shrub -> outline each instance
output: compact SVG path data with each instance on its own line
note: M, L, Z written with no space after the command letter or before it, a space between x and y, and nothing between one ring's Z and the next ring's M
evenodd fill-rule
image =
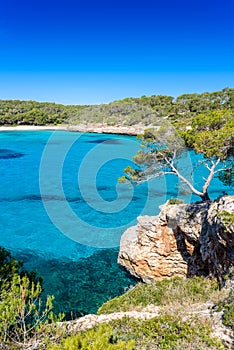
M113 328L108 324L101 324L99 326L85 332L82 332L76 335L70 336L63 340L60 344L50 346L46 349L51 350L78 350L76 349L85 350L131 350L135 349L135 341L131 339L132 340L125 341L117 338L114 333Z
M134 339L136 342L136 350L140 350L145 349L149 350L160 349L174 349L172 350L181 349L211 349L218 350L216 349L224 350L223 344L215 338L211 338L211 332L210 328L199 323L200 322L183 321L179 318L175 316L160 316L146 321L131 319L133 318L126 318L120 321L115 321L112 323L118 339L122 339L126 341ZM184 347L181 346L183 342Z
M207 350L205 349L216 350L224 350L224 347L220 341L211 337L211 331L209 327L196 323L188 321L185 322L176 317L168 316L162 316L149 320L137 320L126 317L120 320L110 322L109 324L101 324L90 330L74 335L70 336L63 340L60 344L48 346L47 350L75 350L79 349L88 350L136 350L173 349L173 350L180 349Z
M6 349L24 349L31 344L41 339L41 341L55 332L54 322L63 318L63 315L55 316L52 311L53 305L52 306L53 297L49 296L47 298L46 303L43 307L40 297L42 290L40 281L34 273L28 274L24 271L19 272L22 264L13 259L10 254L2 248L0 248L0 257L2 264L0 270L0 347Z
M103 304L98 310L98 314L132 310L137 307L144 307L149 304L160 305L164 305L166 306L172 303L177 303L182 305L188 303L201 302L205 302L212 297L212 293L215 294L219 288L218 284L215 280L211 280L200 277L196 277L187 279L177 277L169 280L165 280L157 282L152 282L148 284L140 283L126 293Z
M168 204L172 205L179 204L184 204L184 201L180 199L172 198L170 200L169 198Z

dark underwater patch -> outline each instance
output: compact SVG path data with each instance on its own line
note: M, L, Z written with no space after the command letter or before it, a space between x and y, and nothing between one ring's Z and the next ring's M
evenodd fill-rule
M0 198L0 202L10 202L29 201L61 201L74 202L78 202L82 201L81 198L78 197L74 198L70 198L62 197L54 195L49 195L43 196L37 195L31 194L33 195L21 196L23 197L9 198Z
M120 142L118 140L114 139L97 139L93 140L83 141L86 143L93 143L98 144L102 143L107 144L119 144Z
M97 186L97 190L100 191L106 191L110 190L110 186L106 186L102 185L103 186Z
M96 139L94 140L88 140L83 142L88 143L93 143L97 144L105 142L105 144L108 140L109 142L109 139Z
M0 159L11 159L20 158L24 156L24 154L19 152L14 151L9 149L0 149Z
M116 139L109 139L104 142L107 144L120 144L120 141Z
M117 263L118 249L104 249L98 250L91 256L75 261L63 259L51 259L48 257L37 255L35 251L27 252L23 252L14 254L16 258L24 262L26 267L30 270L33 266L43 278L44 298L48 295L55 295L54 306L54 313L64 312L67 320L91 313L95 313L100 306L105 302L114 297L122 294L138 281Z

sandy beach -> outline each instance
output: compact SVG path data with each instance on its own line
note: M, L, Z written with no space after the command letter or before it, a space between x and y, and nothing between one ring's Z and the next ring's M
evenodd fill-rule
M18 126L2 126L0 127L0 131L28 131L53 130L67 130L67 127L65 126L43 126L25 125L20 125Z
M127 126L114 126L94 124L80 124L76 125L60 125L54 126L56 125L38 126L30 125L8 126L0 126L0 132L3 131L36 131L57 130L62 130L74 132L100 133L114 134L131 135L133 136L144 133L145 126L141 125Z

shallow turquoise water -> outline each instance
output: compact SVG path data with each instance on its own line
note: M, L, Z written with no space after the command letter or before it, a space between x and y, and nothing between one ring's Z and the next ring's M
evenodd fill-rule
M131 163L132 158L139 146L133 137L124 136L70 133L65 131L21 132L0 132L0 211L1 215L0 226L0 245L8 249L18 258L24 261L27 268L38 270L44 279L45 293L54 294L56 298L56 310L65 311L69 317L94 311L105 301L121 293L136 282L116 263L120 236L126 228L134 224L138 215L153 215L159 212L158 206L162 204L169 198L178 196L178 182L176 177L171 176L166 180L157 178L149 183L134 188L118 184L118 177L122 175L124 168ZM231 189L225 186L216 178L212 183L210 194L214 198L226 191L231 194ZM181 160L181 165L188 176L196 156L191 152ZM199 186L204 172L197 168L194 182ZM179 195L187 202L199 199L184 193Z

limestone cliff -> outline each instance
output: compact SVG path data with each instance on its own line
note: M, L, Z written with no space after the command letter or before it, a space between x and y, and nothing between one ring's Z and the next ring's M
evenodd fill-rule
M118 262L126 268L130 273L146 282L152 280L159 280L176 276L210 275L220 278L233 266L234 260L234 225L226 220L224 213L234 214L234 196L225 196L216 201L194 204L179 204L171 205L167 203L160 207L161 211L159 215L151 217L147 216L139 217L137 225L128 229L121 238Z

